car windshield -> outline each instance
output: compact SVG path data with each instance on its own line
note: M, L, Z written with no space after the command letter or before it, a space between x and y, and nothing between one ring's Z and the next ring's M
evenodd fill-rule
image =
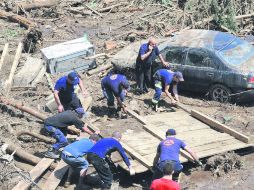
M254 56L254 46L253 46L246 41L242 40L239 38L235 38L233 42L226 46L224 48L219 51L219 56L228 64L234 67L239 67L253 56Z

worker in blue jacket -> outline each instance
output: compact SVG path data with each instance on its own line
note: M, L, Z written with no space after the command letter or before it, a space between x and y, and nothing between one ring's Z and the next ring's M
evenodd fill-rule
M101 183L102 189L107 190L105 189L110 189L112 183L113 177L113 175L110 169L108 164L105 160L106 156L115 151L118 151L122 157L125 163L128 167L131 175L135 173L127 156L122 146L119 141L120 141L122 136L120 132L115 131L112 135L112 137L110 138L105 138L100 140L89 150L87 154L87 158L88 162L92 164L96 170L101 179Z
M125 106L123 103L128 90L130 89L130 86L128 81L124 75L118 74L117 75L115 71L112 71L111 73L103 78L101 82L101 85L103 92L104 97L107 99L107 103L109 110L109 115L113 114L115 109L114 102L114 97L116 97L117 103L117 110L118 112L122 110L126 113Z
M84 156L87 152L87 151L91 149L94 145L100 138L101 137L97 134L93 134L88 138L90 139L84 138L68 145L63 149L61 157L64 162L71 166L71 171L71 172L69 171L69 175L73 172L72 171L77 172L79 172L81 178L85 176L89 165L88 161L86 160ZM66 182L65 185L68 185L70 182L70 176L69 176Z
M176 72L166 69L158 69L153 76L155 85L155 92L154 96L152 100L153 106L154 104L155 111L157 111L158 105L162 92L166 92L165 93L171 100L172 104L179 102L178 92L177 87L178 83L184 81L182 73L178 71ZM170 89L170 85L173 85L173 90L174 98L171 94Z
M81 105L80 101L75 92L78 85L79 85L80 88L83 95L86 96L88 94L84 87L83 81L80 78L80 77L77 72L74 71L70 73L69 72L68 76L64 76L57 80L57 81L54 88L54 97L58 107L58 111L61 112L68 110L74 110L77 108L81 107Z

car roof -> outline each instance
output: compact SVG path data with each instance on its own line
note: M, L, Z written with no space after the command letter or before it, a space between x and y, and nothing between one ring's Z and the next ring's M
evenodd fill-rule
M192 30L187 30L177 33L174 37L159 45L159 49L163 49L169 45L189 47L198 48L204 48L209 49L213 51L219 51L223 49L234 41L237 37L231 34L217 31L208 30L190 29Z

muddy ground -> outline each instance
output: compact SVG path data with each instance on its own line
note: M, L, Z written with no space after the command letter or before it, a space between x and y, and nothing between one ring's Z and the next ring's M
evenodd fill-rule
M37 49L32 55L36 57L41 57L39 49L45 47L64 41L82 37L86 33L89 39L96 46L96 53L102 53L113 54L134 40L145 39L150 35L133 35L131 38L126 32L134 29L148 32L151 26L141 20L151 9L151 7L142 6L140 10L131 12L119 11L103 14L102 19L95 14L85 15L71 13L68 9L78 7L79 3L73 3L65 4L61 2L57 8L45 8L30 11L28 15L30 19L37 23L43 35L43 41L38 45ZM209 160L214 167L197 168L192 164L185 165L184 174L181 181L181 185L183 189L240 189L253 189L254 183L253 179L254 159L254 152L251 148L246 150L237 152L237 155L230 153L229 156L225 155L219 158L221 160L230 160L223 162L217 166L214 160ZM196 109L249 136L253 141L254 133L254 108L252 103L239 105L233 104L223 104L207 100L205 96L200 94L194 94L187 92L181 92L181 101L192 109ZM26 130L39 133L43 125L41 121L25 113L23 113L11 107L1 104L0 116L1 120L0 131L1 143L6 142L10 142L20 146L27 151L42 158L42 153L48 149L50 145L29 136L16 137L15 132L22 130ZM84 73L80 73L87 89L93 97L93 102L89 112L90 114L88 119L96 126L100 128L103 136L109 136L111 132L117 129L123 132L129 129L136 130L140 130L141 124L134 119L130 117L121 120L115 119L108 119L105 99L101 100L102 95L100 87L100 81L103 74L96 74L89 77ZM51 93L46 77L38 84L36 89L11 91L9 97L22 102L33 107L42 112L46 111L45 110L46 97ZM23 171L30 171L32 166L16 158L14 164L5 164L1 160L0 167L0 189L8 190L12 188L19 180L21 173L28 174ZM9 41L13 55L18 43L23 37L26 31L17 24L9 22L5 20L0 20L0 51L5 43ZM150 183L151 173L147 173L131 178L123 172L122 172L115 177L120 179L120 184L119 189L125 189L129 190L140 189L147 189ZM150 100L153 94L152 89L147 95L137 96L132 91L127 99L127 105L141 115L154 114L150 106ZM106 40L112 40L117 43L117 47L111 50L106 50L104 44ZM98 58L96 63L100 64L109 63L110 59ZM152 30L151 34L161 37L161 33L156 33L156 30ZM153 11L163 9L159 6L152 6ZM223 170L225 163L230 164L230 169ZM7 68L2 68L1 77L5 74ZM61 75L52 76L54 82ZM205 158L202 163L206 164L209 161ZM75 189L73 185L67 189ZM62 185L58 189L66 189ZM135 84L132 78L130 83ZM130 70L127 75L132 75ZM164 28L165 31L170 28Z

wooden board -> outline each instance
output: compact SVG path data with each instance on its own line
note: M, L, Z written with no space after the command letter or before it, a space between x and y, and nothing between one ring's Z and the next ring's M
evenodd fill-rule
M43 63L42 59L35 58L28 56L26 61L24 65L18 73L16 74L15 75L13 79L13 86L16 87L24 87L31 86L31 85L33 81L37 76L40 72L42 67L43 67Z
M64 176L67 171L69 167L62 159L58 164L54 171L53 171L44 184L41 188L43 190L55 190L61 181L62 177Z
M225 132L233 136L243 142L247 143L249 142L249 138L246 136L240 133L217 121L212 118L211 118L207 116L206 115L194 110L192 110L191 113L191 115L207 124L212 127L216 128Z
M4 47L3 52L1 56L0 63L0 71L5 61L5 59L8 54L8 49L9 45L7 42Z
M47 169L52 163L55 160L47 158L43 158L29 173L32 181L34 181L40 177ZM22 180L23 181L21 181L11 190L24 190L28 189L28 187L33 183L31 182L26 181L26 182Z

